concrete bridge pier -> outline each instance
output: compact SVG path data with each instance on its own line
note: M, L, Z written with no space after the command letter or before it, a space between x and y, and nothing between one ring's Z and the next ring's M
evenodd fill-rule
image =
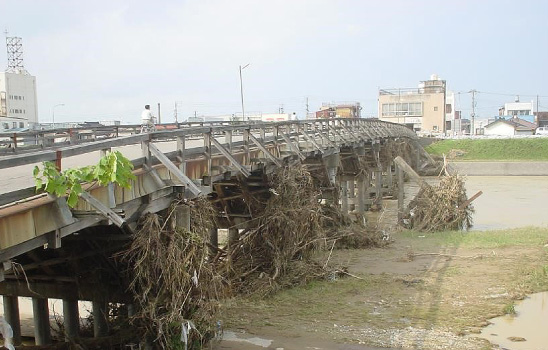
M34 297L32 298L35 341L36 345L47 345L51 344L51 337L50 328L49 317L48 298L38 298Z
M79 319L78 300L71 300L63 299L63 314L65 333L65 341L69 341L79 336Z
M21 345L21 329L19 309L18 298L17 296L3 296L4 314L6 322L8 322L12 328L13 332L13 345Z

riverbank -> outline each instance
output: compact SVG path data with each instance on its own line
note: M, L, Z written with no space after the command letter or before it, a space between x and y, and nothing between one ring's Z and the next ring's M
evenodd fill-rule
M461 175L472 176L548 176L548 162L532 162L516 161L512 162L492 161L450 161L449 164L448 169L450 173L457 173Z
M548 229L524 228L522 229L463 233L449 232L424 235L411 232L398 232L393 235L395 242L387 247L364 250L343 250L334 252L328 262L333 266L346 265L351 276L331 281L321 281L279 293L267 300L251 298L231 301L226 310L226 328L239 329L252 334L275 334L302 340L307 338L384 347L423 349L491 349L487 341L473 336L488 324L488 319L502 314L517 300L532 292L548 290ZM328 256L320 256L318 261L326 263Z

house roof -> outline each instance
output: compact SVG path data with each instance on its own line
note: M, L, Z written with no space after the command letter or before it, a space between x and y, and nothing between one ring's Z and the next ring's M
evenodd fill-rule
M518 118L503 119L501 118L485 126L485 128L489 128L493 126L498 123L503 123L511 126L516 130L525 131L532 130L536 129L536 124L534 123L529 122L525 120Z

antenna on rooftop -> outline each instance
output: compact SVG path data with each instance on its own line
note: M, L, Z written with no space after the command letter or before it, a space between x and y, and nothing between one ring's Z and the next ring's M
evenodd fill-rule
M25 70L23 62L23 58L22 37L8 37L8 33L7 30L5 31L6 39L8 66L6 72L11 73L23 74L28 75L29 73Z

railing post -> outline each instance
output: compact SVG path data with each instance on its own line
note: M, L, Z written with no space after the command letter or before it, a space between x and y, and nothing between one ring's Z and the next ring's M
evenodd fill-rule
M224 132L225 136L225 143L227 144L227 148L229 152L232 152L233 145L232 144L232 137L233 133L232 130L227 130Z
M245 129L243 133L243 141L244 145L245 157L243 164L244 166L247 165L251 164L250 159L249 137L250 132L250 128L249 127Z
M207 159L207 175L211 177L212 175L212 149L211 144L212 132L210 127L210 131L204 134L204 146L205 152Z
M186 174L186 169L185 148L185 137L184 135L182 136L178 136L177 139L177 150L179 154L179 158L178 160L180 161L179 168L183 174Z

